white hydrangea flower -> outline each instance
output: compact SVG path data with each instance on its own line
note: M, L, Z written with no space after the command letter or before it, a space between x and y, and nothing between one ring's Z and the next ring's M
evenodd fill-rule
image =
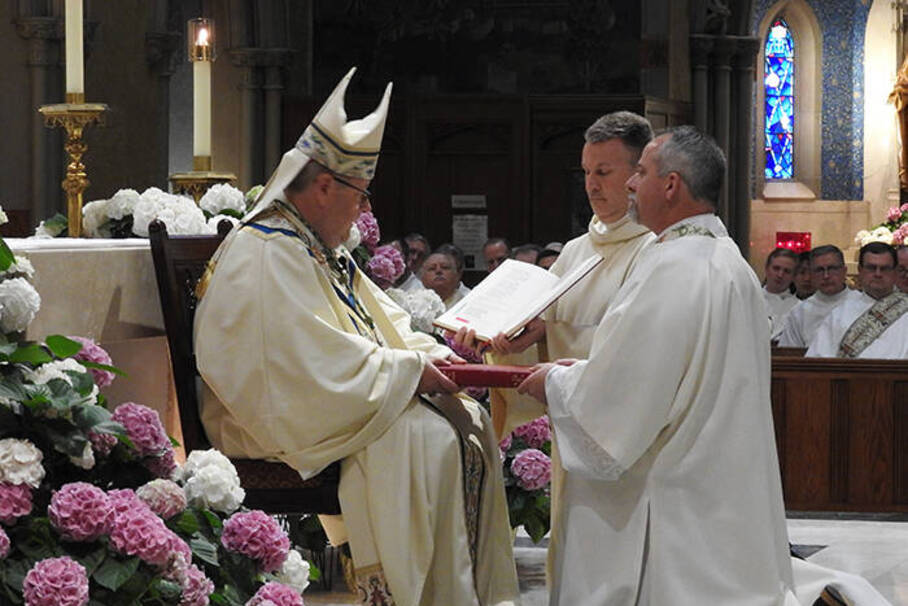
M0 439L0 482L5 482L16 485L21 484L27 484L33 488L37 488L46 473L42 464L43 454L37 447L28 440L12 438Z
M241 213L245 212L246 204L245 195L237 188L227 183L220 183L211 186L200 199L199 204L202 210L207 212L212 215L216 215L220 213L224 210L233 210Z
M69 459L75 466L85 470L89 470L93 468L95 464L95 460L91 443L87 442L84 447L82 455L79 457L70 456Z
M66 359L48 362L32 370L25 371L25 379L36 385L43 385L54 379L61 379L72 385L71 377L64 371L72 371L80 373L87 372L86 368L80 364L74 358L66 358Z
M14 257L14 261L5 272L0 273L0 279L16 275L29 280L34 276L35 271L34 267L29 259L23 256L15 255Z
M150 222L154 220L165 206L165 201L173 196L155 187L152 187L145 190L141 195L133 210L133 232L138 235L144 237L148 237L148 226Z
M0 206L0 225L8 223L9 220L7 215L4 210Z
M106 210L106 214L112 219L121 219L129 215L133 214L134 209L140 200L140 196L138 192L132 189L121 189L115 193L113 197L108 202Z
M239 483L239 478L232 462L217 449L210 449L206 450L195 450L191 451L183 465L177 470L176 475L177 481L184 481L196 474L202 469L209 466L213 466L224 470L230 474L235 478L237 483Z
M141 194L140 199L133 210L133 233L143 237L148 237L148 224L157 218L166 224L170 235L186 235L203 234L207 232L207 224L203 213L191 198L166 193L157 188L150 188Z
M432 333L434 320L445 311L445 305L437 293L430 289L417 289L413 291L404 291L400 289L387 289L386 293L411 316L411 329L427 333Z
M184 488L188 502L194 506L208 508L230 514L237 510L245 497L245 492L240 485L238 477L226 470L214 465L209 465L199 470L185 481Z
M362 238L361 234L358 228L355 223L351 225L349 233L344 245L349 251L353 251L361 242Z
M230 222L234 227L239 224L240 220L235 217L227 215L215 215L209 219L207 223L208 229L208 233L212 234L216 234L218 226L222 220L226 220Z
M83 211L82 227L86 235L90 237L108 237L110 232L104 233L107 230L102 230L102 226L110 220L107 211L109 201L105 199L92 201L83 206Z
M40 295L26 279L19 277L0 282L0 331L7 333L24 331L40 309L41 301Z
M309 562L302 558L301 554L296 549L291 549L286 559L280 569L276 574L278 581L291 587L301 595L309 584L310 566Z

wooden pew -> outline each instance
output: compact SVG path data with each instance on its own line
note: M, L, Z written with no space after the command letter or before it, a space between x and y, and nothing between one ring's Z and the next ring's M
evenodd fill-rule
M774 350L772 361L772 405L785 502L787 510L822 511L908 512L908 360L852 360L800 357L797 350Z

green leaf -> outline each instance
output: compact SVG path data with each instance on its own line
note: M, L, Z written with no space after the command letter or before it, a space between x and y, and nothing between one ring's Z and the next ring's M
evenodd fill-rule
M15 258L13 253L6 243L4 239L0 237L0 271L6 271L14 262Z
M189 544L193 555L206 562L215 566L219 565L217 549L217 545L210 541L200 534L197 533L190 539Z
M34 365L38 365L53 361L53 357L49 355L43 347L35 343L31 343L20 347L9 356L10 362L17 363L28 363Z
M168 526L181 532L187 535L192 535L199 531L200 526L199 521L195 514L189 510L184 510L181 514L169 522Z
M309 580L314 582L321 580L322 574L320 570L315 564L310 562L310 571Z
M91 576L97 569L104 560L107 555L107 546L103 544L98 548L81 556L75 557L73 558L85 568L88 575Z
M114 366L102 364L85 360L80 360L79 363L83 366L89 369L95 369L100 370L107 371L119 376L126 377L130 376L124 371Z
M131 578L138 568L140 561L138 557L133 556L123 561L121 561L114 557L108 557L94 573L92 577L98 584L113 591L118 589Z
M51 335L45 338L45 344L52 354L58 358L68 358L78 353L83 348L82 344L78 342L61 335Z
M219 517L208 509L203 509L200 513L204 516L210 527L215 530L220 530L224 524Z
M169 440L171 444L174 448L179 448L181 445L179 441L177 440L172 436L168 435Z
M3 341L0 345L0 355L3 359L7 359L9 355L15 351L19 347L18 343L8 341L5 335L0 334L2 337Z
M89 430L102 423L110 422L111 414L107 409L96 405L80 405L73 408L72 412L73 422L79 427L84 430Z
M23 401L28 399L28 395L22 385L6 379L0 380L0 397L17 401Z
M158 577L151 582L150 589L151 590L158 593L160 597L168 603L177 602L181 596L182 591L181 584Z
M44 226L46 231L54 237L60 236L68 231L68 219L63 213L57 213L48 219L44 220Z

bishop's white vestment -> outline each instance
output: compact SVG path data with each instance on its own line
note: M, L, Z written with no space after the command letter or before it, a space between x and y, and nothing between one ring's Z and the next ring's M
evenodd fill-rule
M811 296L795 305L786 318L784 326L778 342L779 347L808 347L821 323L832 310L839 304L847 300L860 297L862 293L846 288L837 293L829 296L818 290Z
M719 221L714 215L698 215L673 226L642 254L632 273L615 296L594 335L589 360L550 370L545 384L549 413L568 478L583 478L564 501L560 532L564 543L571 546L557 564L551 603L562 606L705 604L765 605L798 604L794 595L770 403L769 330L760 284Z
M516 603L519 598L498 451L489 418L473 400L459 398L460 422L471 426L469 436L462 440L448 417L413 396L424 365L451 352L426 335L409 330L409 317L357 269L343 248L333 251L348 273L339 276L297 213L285 201L277 203L229 236L215 257L217 263L195 319L195 347L199 370L208 388L203 395L202 416L210 442L229 456L280 459L309 478L334 461L342 460L339 497L361 597L366 603L385 604L387 587L396 605L462 604L479 606Z
M850 298L834 309L820 325L804 356L811 357L838 357L840 345L847 331L858 318L878 301L864 292L856 297ZM908 313L905 313L887 328L871 343L855 357L871 359L908 359ZM903 294L894 296L908 296Z

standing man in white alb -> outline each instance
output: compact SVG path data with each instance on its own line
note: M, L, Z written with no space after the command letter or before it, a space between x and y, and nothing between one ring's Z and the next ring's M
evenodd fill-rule
M759 281L714 213L725 169L725 156L715 143L693 127L679 127L657 137L645 150L628 184L639 221L657 235L613 300L595 334L589 360L543 364L517 388L547 404L566 471L585 480L588 487L563 503L563 558L557 562L551 588L551 604L561 606L642 605L813 605L829 572L805 563L813 573L814 589L795 596L770 404L769 332Z
M829 313L837 306L847 300L861 298L861 293L850 289L845 285L846 269L844 257L841 250L833 245L822 245L810 251L810 271L816 287L815 293L795 306L788 314L778 343L779 347L795 347L806 348L812 341L820 325Z
M791 310L799 301L790 289L798 262L798 255L789 249L783 248L776 248L768 255L765 265L765 282L763 293L771 328L771 340L777 340L782 331L786 317Z
M895 290L897 258L896 250L890 245L880 242L872 242L862 247L859 254L858 276L863 292L859 297L847 301L833 310L820 326L805 355L809 357L826 357L896 359L908 359L908 294Z

